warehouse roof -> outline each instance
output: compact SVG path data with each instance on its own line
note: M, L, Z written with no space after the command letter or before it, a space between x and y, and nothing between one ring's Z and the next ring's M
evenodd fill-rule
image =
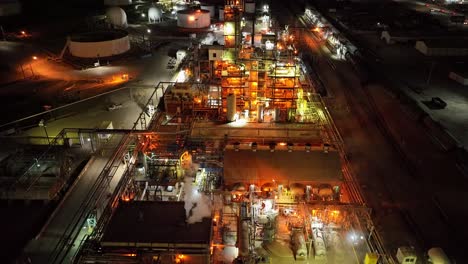
M190 224L185 224L186 214L184 207L184 202L168 202L146 201L121 202L115 213L112 217L101 241L102 246L120 246L131 243L188 244L204 244L209 245L210 239L211 219L205 217L202 222Z
M319 183L337 182L342 180L341 166L339 154L335 152L324 153L320 151L313 151L309 152L301 151L294 151L292 152L276 150L274 153L267 150L258 150L254 152L251 150L241 150L236 151L234 150L226 150L224 158L224 179L226 184L232 184L237 182L256 183L262 183L274 180L281 183L291 183L295 182L308 183L314 182Z

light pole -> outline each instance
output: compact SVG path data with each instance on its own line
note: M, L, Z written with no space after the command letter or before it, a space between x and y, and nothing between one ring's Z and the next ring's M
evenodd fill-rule
M38 125L40 126L38 127L43 127L43 128L45 132L45 134L47 138L49 146L51 145L49 137L47 131L46 127L47 127L45 123L44 119L41 119Z
M34 78L35 76L32 66L32 62L37 61L38 57L36 56L32 56L32 59L33 61L29 63L30 69L33 76Z

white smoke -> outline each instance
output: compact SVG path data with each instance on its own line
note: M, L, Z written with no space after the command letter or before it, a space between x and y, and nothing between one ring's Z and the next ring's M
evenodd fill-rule
M188 177L186 176L184 180L184 203L185 201L184 207L186 212L187 222L190 224L198 222L201 222L203 218L211 217L211 202L208 196L200 192L197 187L193 182L194 177Z

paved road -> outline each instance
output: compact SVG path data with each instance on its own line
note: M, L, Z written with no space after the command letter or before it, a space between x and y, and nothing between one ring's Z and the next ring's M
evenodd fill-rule
M57 248L63 247L62 241L67 245L68 240L64 241L62 239L68 235L72 236L77 233L77 228L81 229L89 210L94 208L94 201L89 200L95 197L95 192L98 186L101 173L110 159L113 155L123 137L122 135L114 135L108 143L103 148L99 155L94 156L74 184L55 211L40 234L35 239L31 240L24 250L24 254L32 259L32 263L53 263L53 254ZM116 162L120 163L120 158Z

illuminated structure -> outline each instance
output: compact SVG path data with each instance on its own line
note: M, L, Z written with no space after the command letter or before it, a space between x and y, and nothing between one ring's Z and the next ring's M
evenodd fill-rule
M224 12L224 53L221 61L217 60L214 64L214 76L221 79L223 106L223 112L227 112L227 99L230 94L236 95L236 103L238 115L243 117L249 121L302 121L307 114L307 93L311 90L304 89L299 79L300 75L300 70L294 55L298 55L294 45L294 36L289 34L288 29L275 33L271 32L269 15L265 14L247 22L243 15L244 1L226 1ZM253 30L244 30L248 33L241 32L247 23L253 24Z

